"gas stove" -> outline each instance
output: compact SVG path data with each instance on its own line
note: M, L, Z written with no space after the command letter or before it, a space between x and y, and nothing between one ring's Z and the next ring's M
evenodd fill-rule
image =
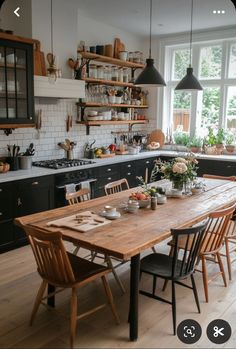
M73 167L87 165L95 163L93 161L77 159L69 160L65 158L63 158L61 159L45 160L33 162L33 166L48 168L53 169L60 169Z

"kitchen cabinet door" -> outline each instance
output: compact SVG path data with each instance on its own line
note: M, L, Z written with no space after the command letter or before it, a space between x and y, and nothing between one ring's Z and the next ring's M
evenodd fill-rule
M135 161L131 161L123 163L122 162L120 169L120 177L122 178L126 178L128 182L130 188L132 188L136 186L137 185L136 174L136 170Z
M95 176L97 179L95 190L95 197L100 197L105 195L104 187L106 184L117 180L120 179L120 164L113 164L115 165L110 165L106 166L98 167L95 172Z
M45 176L43 177L33 178L22 181L19 181L18 185L17 206L17 212L16 216L18 217L39 212L48 210L54 208L54 181L53 176ZM27 241L26 236L22 229L16 226L15 232L15 236L16 244L23 243Z
M214 160L198 159L199 163L198 166L199 168L197 172L199 176L203 176L203 174L210 174L224 176L231 176L236 175L236 162L224 161Z
M158 158L154 157L153 158L149 158L145 159L136 160L136 176L140 177L141 176L145 181L146 172L147 170L148 176L148 184L150 181L151 173L154 166L154 161ZM136 181L136 185L139 185L140 183L137 179Z

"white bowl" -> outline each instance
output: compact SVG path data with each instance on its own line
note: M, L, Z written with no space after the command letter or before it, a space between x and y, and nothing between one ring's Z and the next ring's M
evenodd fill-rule
M151 200L149 199L145 199L147 200L138 200L139 206L141 208L145 208L149 206L151 202Z
M98 111L94 111L92 110L88 112L88 115L91 116L97 116L98 115Z

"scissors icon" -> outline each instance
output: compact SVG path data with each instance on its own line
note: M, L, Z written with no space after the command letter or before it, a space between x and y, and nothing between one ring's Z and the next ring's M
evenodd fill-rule
M222 336L224 336L224 333L222 331L225 329L223 327L219 329L218 326L216 326L212 329L216 332L214 332L213 336L217 338L219 335Z

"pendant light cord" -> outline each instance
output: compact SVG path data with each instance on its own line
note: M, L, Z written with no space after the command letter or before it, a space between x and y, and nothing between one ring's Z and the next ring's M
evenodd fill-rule
M53 1L51 0L51 52L53 55Z
M150 0L150 26L149 41L149 57L150 59L152 54L151 49L151 44L152 28L152 0Z
M193 23L193 0L191 2L191 23L190 38L190 67L192 64L192 39L193 35L192 31Z

